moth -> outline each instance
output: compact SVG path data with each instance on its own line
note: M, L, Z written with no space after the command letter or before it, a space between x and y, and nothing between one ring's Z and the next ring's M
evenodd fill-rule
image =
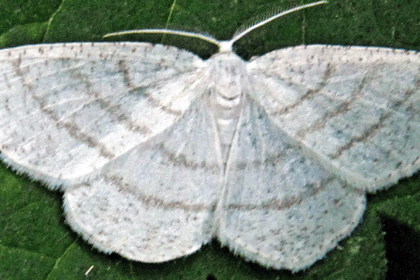
M420 55L414 52L384 48L313 45L279 49L246 62L233 53L232 44L256 28L295 9L278 14L235 34L230 41L220 41L205 35L169 30L142 30L117 33L167 33L200 38L218 45L221 50L206 61L182 49L147 43L76 43L33 45L0 50L0 157L10 167L45 183L49 188L63 190L66 221L87 241L104 253L115 252L131 260L154 263L167 261L193 253L215 238L236 253L267 267L299 271L313 264L352 232L362 218L366 205L366 194L390 186L420 169ZM321 1L296 8L301 9L326 2Z

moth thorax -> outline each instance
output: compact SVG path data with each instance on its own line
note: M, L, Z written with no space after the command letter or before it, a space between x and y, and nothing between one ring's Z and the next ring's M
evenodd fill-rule
M220 53L215 55L209 66L209 70L208 74L212 84L209 88L209 97L208 101L217 126L222 155L222 159L225 165L227 160L233 137L235 133L237 124L246 96L246 91L248 87L248 77L246 71L246 63L233 53Z
M248 79L246 69L246 64L236 55L232 53L220 53L214 56L216 59L212 60L209 69L209 76L211 80L210 97L211 107L214 107L215 117L218 118L236 119L239 115L243 102L244 94L248 84Z

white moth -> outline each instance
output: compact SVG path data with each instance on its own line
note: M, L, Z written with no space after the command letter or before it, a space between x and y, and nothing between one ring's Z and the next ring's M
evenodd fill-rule
M215 237L236 252L267 267L297 271L312 265L353 231L361 219L366 205L365 193L387 187L420 169L420 55L414 52L382 48L314 45L280 49L245 62L232 52L232 44L253 29L292 10L274 16L236 35L229 41L219 41L203 35L167 30L141 30L136 32L168 33L199 37L218 45L221 51L206 61L189 52L175 48L147 43L80 43L35 45L0 50L0 148L2 160L13 168L64 192L64 208L68 223L88 241L103 252L115 252L129 259L144 262L162 262L191 254ZM300 8L316 5L321 1Z

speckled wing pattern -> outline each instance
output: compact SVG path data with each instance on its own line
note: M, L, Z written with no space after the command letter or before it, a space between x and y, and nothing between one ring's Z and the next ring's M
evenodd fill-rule
M202 90L197 85L197 73L194 62L201 60L196 56L186 51L160 45L156 47L149 43L72 43L25 46L0 51L0 146L3 160L11 164L17 171L27 173L36 179L46 181L49 186L60 186L64 188L89 178L94 178L105 164L166 129L179 119Z
M193 104L180 121L152 140L141 144L104 167L101 177L94 181L66 191L64 204L68 222L79 232L87 236L89 241L104 251L119 253L131 259L147 262L160 262L191 254L213 238L214 230L214 211L221 194L223 169L217 153L214 124L206 104L200 99Z
M420 168L420 96L420 53L385 48L312 45L277 50L256 59L248 65L249 72L254 75L260 89L258 98L272 121L288 135L313 152L328 169L354 187L371 191L389 186L403 177L411 175ZM286 94L278 94L283 88Z
M212 85L205 73L213 58L205 61L190 53L174 48L144 43L79 43L30 46L0 51L0 148L2 160L17 170L47 183L50 188L62 187L67 220L76 231L102 251L118 253L130 259L146 262L161 262L190 254L215 237L236 252L269 267L301 270L321 258L357 226L365 209L365 193L389 186L402 177L411 175L420 168L420 54L386 49L353 47L305 46L276 50L245 64L251 85L243 94L243 103L226 159L223 155L219 137L221 133L212 108L208 106L207 94Z
M251 102L243 111L236 138L232 147L225 177L226 190L224 211L220 221L220 228L218 235L221 241L247 258L276 269L285 268L298 271L324 256L327 251L336 246L338 241L349 235L359 222L365 209L365 196L363 190L352 188L345 182L325 168L300 142L290 137L272 123L263 108Z

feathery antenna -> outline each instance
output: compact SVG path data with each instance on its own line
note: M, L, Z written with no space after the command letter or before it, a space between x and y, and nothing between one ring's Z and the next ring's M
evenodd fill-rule
M266 19L255 24L245 28L241 28L236 31L231 40L227 41L220 41L210 36L202 34L184 31L164 29L151 29L129 30L117 32L106 34L103 38L114 36L122 35L135 34L167 34L184 36L188 37L197 38L209 42L218 46L219 48L219 52L231 52L233 43L235 42L252 31L282 16L296 11L311 7L318 5L327 3L326 0L316 2L300 6L280 12Z

